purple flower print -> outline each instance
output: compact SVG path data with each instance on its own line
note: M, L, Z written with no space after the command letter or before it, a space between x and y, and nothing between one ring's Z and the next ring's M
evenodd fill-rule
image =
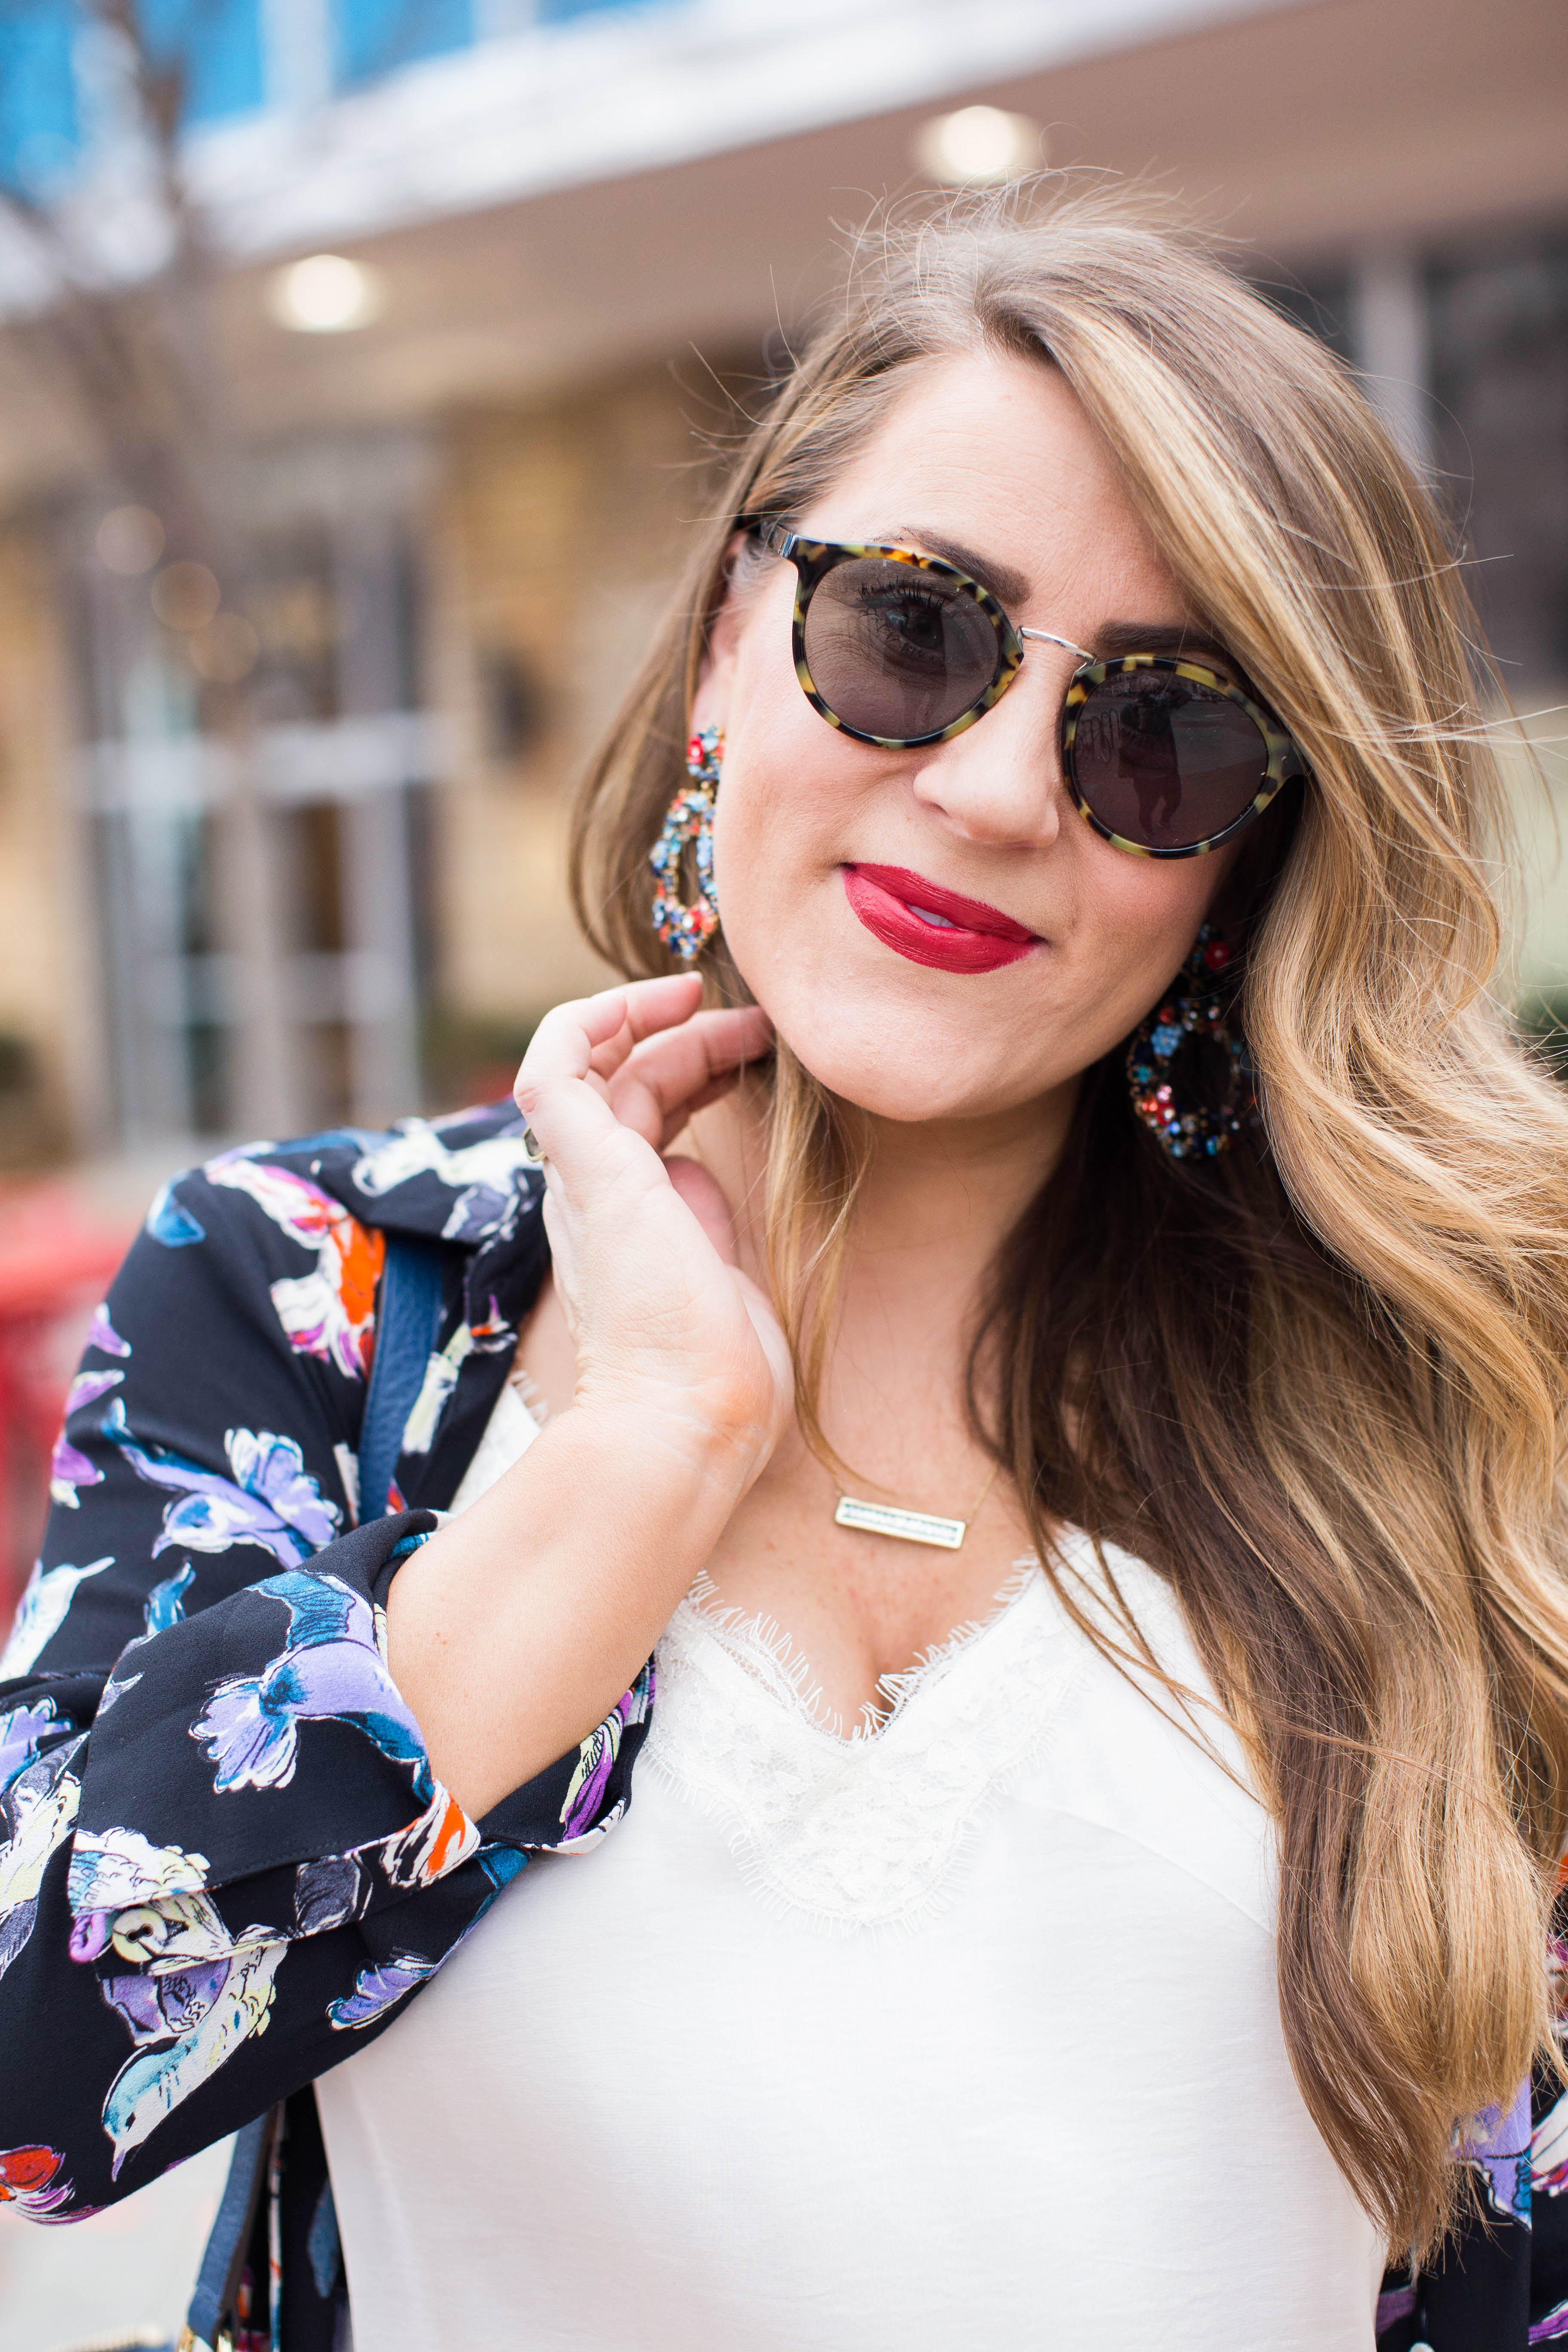
M1481 2171L1489 2204L1501 2217L1521 2220L1528 2227L1531 2214L1531 2086L1527 2080L1506 2113L1495 2105L1482 2111L1458 2140L1458 2154Z
M349 1722L363 1732L384 1756L411 1768L415 1797L428 1803L436 1792L418 1726L392 1683L376 1647L370 1604L336 1578L300 1571L271 1579L253 1588L254 1593L283 1602L290 1619L287 1644L261 1675L236 1675L219 1685L190 1731L216 1766L214 1790L287 1787L294 1776L300 1721L326 1719Z
M120 1337L110 1325L107 1303L100 1303L95 1310L87 1336L85 1345L105 1354L120 1358L129 1358L132 1352L131 1344Z
M266 1432L228 1430L225 1443L234 1477L228 1480L163 1448L141 1445L132 1437L121 1400L116 1399L104 1419L103 1430L146 1482L179 1491L180 1498L164 1511L163 1531L153 1548L155 1554L176 1545L215 1554L241 1542L268 1548L285 1569L297 1567L336 1535L341 1515L304 1469L300 1449L293 1440Z
M335 2031L363 2026L383 2015L391 2006L436 1970L440 1962L415 1955L400 1954L390 1961L359 1970L353 1992L330 2002L326 2016Z
M632 1689L628 1690L602 1725L583 1742L562 1811L563 1843L579 1836L594 1823L617 1758L625 1727L644 1721L652 1701L652 1667L646 1668Z
M0 1715L0 1795L36 1759L41 1739L48 1728L59 1729L52 1701L46 1697L35 1704L22 1706Z
M73 1414L120 1384L125 1376L118 1370L81 1371L73 1379L68 1396L61 1430L50 1460L50 1496L53 1502L73 1508L79 1507L77 1488L102 1483L103 1474L67 1439L66 1429Z

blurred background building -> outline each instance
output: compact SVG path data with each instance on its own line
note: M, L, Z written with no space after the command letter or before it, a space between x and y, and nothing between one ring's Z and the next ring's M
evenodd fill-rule
M1236 265L1349 357L1459 522L1487 626L1522 709L1568 702L1568 9L1550 0L0 0L0 1171L92 1171L96 1192L0 1192L0 1448L64 1364L29 1269L68 1261L88 1300L116 1230L166 1171L219 1139L382 1118L503 1089L537 1013L595 977L563 899L563 825L571 783L628 676L710 489L710 464L839 267L844 236L886 195L1067 164L1158 176L1230 235ZM0 2231L0 2352L45 2352L133 2322L163 2328L184 2295L191 2213L173 2202L65 2233ZM1568 982L1568 912L1542 821L1521 987L1546 1020ZM42 1481L5 1492L20 1558Z
M188 1138L365 1120L500 1084L538 1010L591 976L562 895L562 815L574 772L610 711L704 499L703 436L723 438L837 266L839 235L885 193L1071 163L1158 174L1229 231L1239 266L1352 357L1460 517L1491 633L1523 701L1550 701L1568 673L1568 21L1558 0L0 0L0 1159L15 1166L128 1150L176 1157Z

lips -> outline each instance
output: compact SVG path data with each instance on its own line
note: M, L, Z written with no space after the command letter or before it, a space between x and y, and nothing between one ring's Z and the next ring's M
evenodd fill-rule
M858 919L879 940L910 961L931 968L961 973L985 973L1020 960L1040 942L1035 934L992 907L949 890L906 868L871 864L849 864L842 868L846 898Z

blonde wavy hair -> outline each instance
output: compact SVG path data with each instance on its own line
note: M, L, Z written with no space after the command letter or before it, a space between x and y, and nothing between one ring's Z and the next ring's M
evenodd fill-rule
M737 518L801 514L931 357L986 348L1059 369L1117 457L1133 501L1194 607L1302 746L1312 779L1237 870L1243 1018L1259 1077L1267 1142L1216 1161L1172 1163L1131 1115L1119 1053L1087 1075L1065 1157L1005 1247L980 1313L970 1388L976 1425L1017 1480L1045 1562L1063 1522L1136 1551L1170 1579L1274 1817L1280 1857L1278 1980L1287 2045L1306 2105L1355 2191L1396 2250L1432 2251L1456 2215L1455 2129L1513 2092L1551 2041L1545 1929L1568 1823L1568 1553L1561 1473L1568 1390L1568 1106L1525 1058L1489 992L1502 936L1490 877L1509 856L1509 811L1482 721L1479 636L1440 517L1342 364L1141 199L1050 184L916 219L879 240L743 444L672 612L584 787L575 822L574 892L589 938L629 975L668 968L650 929L647 852L677 782L704 633L726 590ZM865 1146L861 1125L781 1047L773 1075L768 1217L776 1292L794 1340L808 1431Z

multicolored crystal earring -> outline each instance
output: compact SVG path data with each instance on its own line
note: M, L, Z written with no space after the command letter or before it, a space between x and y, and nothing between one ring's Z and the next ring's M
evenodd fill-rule
M1126 1070L1133 1109L1172 1159L1220 1155L1258 1122L1254 1073L1242 1034L1228 1020L1235 995L1222 979L1234 959L1229 941L1205 923L1170 994L1136 1031L1127 1051ZM1173 1066L1178 1055L1192 1043L1205 1044L1225 1060L1225 1092L1217 1107L1183 1107L1173 1083Z
M723 757L724 739L720 728L706 725L693 732L687 748L686 765L692 782L677 791L648 859L658 885L650 912L654 930L663 945L689 964L694 962L719 928L720 917L714 881L711 822ZM687 845L692 848L697 896L689 904L679 898Z

